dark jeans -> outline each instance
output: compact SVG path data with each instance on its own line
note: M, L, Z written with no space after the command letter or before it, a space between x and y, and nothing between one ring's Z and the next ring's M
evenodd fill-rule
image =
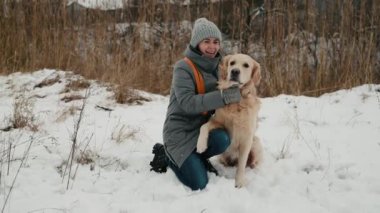
M180 181L185 185L189 187L193 190L196 190L205 188L208 182L207 169L206 171L205 162L210 157L223 153L227 149L230 144L230 139L228 133L223 129L214 129L209 134L208 143L208 147L205 152L199 154L194 150L188 158L184 162L180 168L171 162L169 162L169 166L174 172Z

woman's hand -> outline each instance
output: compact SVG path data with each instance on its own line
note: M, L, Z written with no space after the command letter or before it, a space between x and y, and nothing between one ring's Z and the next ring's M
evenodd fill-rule
M226 89L222 90L221 89L221 94L223 98L224 103L227 105L227 104L236 103L240 102L241 98L241 94L238 85L234 85Z

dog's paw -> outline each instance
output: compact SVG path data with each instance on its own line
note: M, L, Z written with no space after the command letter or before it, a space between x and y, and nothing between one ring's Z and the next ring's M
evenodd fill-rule
M253 169L257 168L260 162L257 160L255 160L251 162L248 166L252 169Z
M198 139L197 146L197 152L199 153L203 153L207 148L207 140L202 140Z
M235 187L237 188L241 188L247 185L248 182L246 178L244 177L236 177L235 180Z

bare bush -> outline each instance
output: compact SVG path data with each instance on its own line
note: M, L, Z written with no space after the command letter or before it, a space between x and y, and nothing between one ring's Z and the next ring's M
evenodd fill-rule
M80 151L80 153L76 158L76 162L79 164L85 165L94 163L95 161L99 156L96 152L90 150L86 150L84 151Z
M32 131L37 131L38 129L38 125L36 124L36 120L34 114L33 116L34 103L32 99L28 98L24 95L19 95L21 96L16 97L13 105L13 114L11 118L10 119L11 126L16 129L21 128L28 128Z
M146 98L140 95L134 90L133 89L120 86L116 86L115 88L114 86L114 96L117 103L123 104L127 103L128 104L135 104L142 105L143 102L148 102L152 100L148 98Z

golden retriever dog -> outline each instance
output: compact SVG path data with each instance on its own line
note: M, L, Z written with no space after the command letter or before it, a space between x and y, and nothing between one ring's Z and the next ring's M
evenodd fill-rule
M218 84L218 88L221 90L228 88L233 85L238 84L242 97L239 103L230 104L216 110L215 115L206 123L201 127L197 145L197 152L202 154L207 148L208 135L210 131L217 128L225 128L228 132L231 139L231 143L227 150L219 156L220 162L226 166L237 166L235 178L235 186L240 188L246 185L247 181L245 177L245 170L246 166L253 168L259 164L262 158L262 147L259 138L255 136L258 120L258 113L260 106L260 101L257 96L256 89L261 79L260 66L256 61L249 56L244 54L235 54L224 57L220 67L220 76Z

